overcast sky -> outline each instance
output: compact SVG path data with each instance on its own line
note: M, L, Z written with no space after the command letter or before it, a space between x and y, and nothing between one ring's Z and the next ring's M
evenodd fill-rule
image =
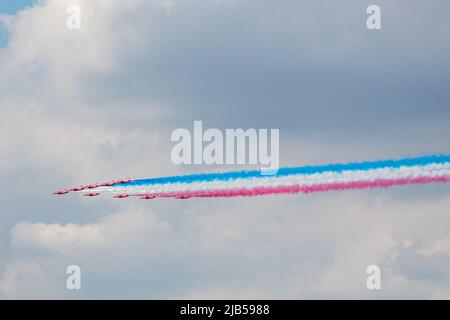
M280 128L280 164L285 166L341 162L450 153L450 2L445 0L345 1L172 0L64 0L18 1L0 0L0 298L446 298L450 298L450 186L441 184L374 190L238 199L140 200L51 196L51 192L59 188L126 177L141 178L213 170L234 170L239 167L177 166L170 161L170 133L178 127L192 129L194 120L203 120L204 128ZM382 269L382 291L371 291L366 288L366 268L373 263ZM82 290L66 290L66 266L78 264L82 271ZM371 4L380 4L382 29L370 31L366 26L366 8ZM67 7L73 4L82 6L82 29L66 29Z

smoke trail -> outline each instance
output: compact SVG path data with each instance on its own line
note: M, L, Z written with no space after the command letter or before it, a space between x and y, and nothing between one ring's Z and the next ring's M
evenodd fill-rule
M145 199L152 199L158 197L185 198L194 197L228 197L321 192L336 190L359 189L375 188L397 186L408 184L422 184L434 182L446 182L450 180L450 156L431 156L426 157L366 162L287 168L282 168L272 176L262 175L260 171L241 171L221 173L202 174L135 180L121 180L58 191L54 194L63 194L88 190L87 196L96 196L107 192L116 198L125 198L129 196L138 196Z

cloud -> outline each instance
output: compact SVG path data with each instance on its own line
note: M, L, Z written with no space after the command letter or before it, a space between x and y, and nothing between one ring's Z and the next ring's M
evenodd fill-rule
M12 245L18 247L30 247L43 248L56 251L62 254L85 248L100 249L104 245L105 240L99 229L99 225L90 225L82 226L74 224L61 225L59 224L45 224L41 223L33 224L29 222L21 222L12 229Z
M171 297L192 298L236 298L248 296L255 298L317 298L344 297L429 298L449 295L447 266L439 256L444 251L423 256L422 246L413 249L403 246L409 241L398 227L400 225L406 230L417 225L409 216L415 216L425 225L438 218L442 219L449 201L448 197L424 203L419 200L407 206L401 201L387 200L380 192L374 201L372 193L360 192L356 196L350 193L341 193L313 196L290 196L273 198L220 201L221 209L212 211L210 205L194 200L197 204L166 216L149 211L145 205L127 209L102 219L97 223L81 225L69 225L20 222L13 228L11 242L14 253L6 268L12 268L17 261L32 261L43 266L51 275L61 273L67 265L76 263L82 267L84 284L79 296L84 298L121 297L167 298ZM383 291L371 292L365 286L367 265L381 265ZM438 248L446 236L444 230L428 230L428 235L416 234L417 239L427 243L424 247ZM24 296L36 295L21 283L15 292ZM48 285L55 287L62 285L64 277L50 279ZM6 274L1 283L4 288L11 277ZM61 294L68 299L74 296L68 291ZM402 215L404 207L408 207L408 216ZM130 288L126 293L119 288ZM105 289L111 290L106 296Z
M351 1L344 6L330 1L272 3L227 1L175 2L168 15L159 1L132 0L86 1L47 0L7 18L11 41L8 48L0 49L0 112L0 176L3 182L0 191L0 296L7 298L128 298L252 298L356 298L449 297L448 259L449 187L444 185L414 186L399 189L336 193L323 195L266 197L255 199L199 199L146 202L110 199L56 198L50 195L56 188L117 178L161 176L194 171L211 171L210 167L175 167L170 161L170 131L180 127L191 128L193 120L202 120L208 128L279 128L281 132L281 163L292 165L415 156L426 153L449 153L448 70L450 53L447 1L440 1L432 7L422 1L381 1L383 31L370 34L365 28L365 2ZM71 264L79 264L83 271L81 293L65 290L65 268ZM78 32L65 29L66 6L78 3L82 8L82 29ZM381 265L383 289L379 293L366 290L367 265Z
M32 261L24 261L8 265L3 272L3 278L0 284L0 297L12 299L22 299L39 298L43 299L48 298L54 298L63 293L62 286L51 286L58 283L52 279L52 275L40 264Z
M138 246L143 242L148 241L154 237L160 241L159 237L167 234L167 225L158 221L156 217L148 212L142 212L138 209L105 217L99 223L80 225L81 224L34 223L23 221L17 224L12 228L11 235L11 245L18 250L32 248L36 250L44 250L61 255L66 255L70 256L88 253L93 254L99 251L112 251L124 249L124 240L127 246ZM148 246L154 246L154 243L147 243Z
M20 297L61 297L72 298L71 292L65 289L65 271L68 265L75 264L80 265L86 283L82 286L96 290L89 282L92 277L98 277L99 273L107 277L116 277L125 270L131 271L137 267L140 273L149 267L138 266L142 263L149 264L156 262L164 253L161 249L161 242L169 242L170 227L165 222L161 222L155 215L141 209L134 209L107 216L97 223L89 224L83 224L33 223L25 221L20 222L11 229L11 244L13 251L13 256L7 264L0 283L0 293L7 298ZM30 284L43 282L42 292L30 286ZM92 292L87 292L87 297L92 296Z

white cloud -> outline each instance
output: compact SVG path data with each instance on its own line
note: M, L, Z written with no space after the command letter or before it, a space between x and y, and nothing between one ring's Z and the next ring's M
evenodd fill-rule
M19 248L21 247L42 248L56 251L61 254L70 254L79 250L88 249L101 250L107 241L102 234L98 225L87 225L83 226L75 224L59 225L61 224L47 224L41 223L33 224L29 222L21 222L12 229L12 245Z
M167 175L181 171L170 163L169 136L164 130L178 127L174 123L180 119L191 125L194 116L215 116L222 121L232 114L231 126L241 119L256 119L254 108L267 100L276 101L271 110L270 118L295 111L283 109L285 103L298 106L298 113L292 113L292 121L305 119L316 127L316 119L326 122L327 114L319 111L320 117L311 116L322 101L332 102L331 111L335 106L336 91L312 93L314 101L302 100L311 84L324 82L317 74L328 68L343 72L342 63L351 69L350 76L360 82L375 69L375 75L385 72L369 52L381 42L375 39L370 47L363 32L350 33L358 19L341 20L337 28L327 13L320 19L311 18L317 7L309 6L304 11L287 7L278 10L270 7L246 5L233 1L217 1L233 5L210 8L183 4L175 9L165 1L169 15L164 14L160 1L133 0L129 1L50 0L7 19L11 34L10 48L0 50L0 93L2 97L0 104L0 175L5 178L0 191L0 236L11 234L11 239L2 238L8 249L0 253L0 294L4 297L73 297L64 287L67 264L80 264L83 271L83 297L125 296L166 298L177 297L200 298L418 297L433 298L450 296L447 260L450 250L448 234L448 186L423 186L398 189L250 199L191 199L183 202L159 200L148 202L132 199L110 201L44 198L40 195L51 193L42 186L63 181L67 186L117 178ZM332 161L344 161L427 151L444 150L448 147L445 131L434 122L421 119L423 132L410 124L393 138L385 135L368 136L349 112L327 116L334 125L355 126L359 137L340 141L325 124L306 134L281 135L285 145L282 157L284 163L292 165ZM383 290L377 294L365 289L366 266L379 263L383 271ZM79 3L83 11L81 31L70 31L65 28L66 6ZM285 72L307 64L307 79L283 78ZM430 51L445 52L437 37L428 39ZM425 61L428 56L410 50L410 61ZM294 102L269 95L277 88L284 96L293 95ZM397 64L401 51L395 42L391 64ZM388 110L389 120L404 119L404 114L396 118L393 110ZM363 114L372 123L382 119ZM325 67L316 61L330 57ZM414 48L413 42L410 38L406 46ZM196 103L206 105L206 109L197 108ZM339 84L346 84L339 73ZM288 90L293 82L295 94ZM396 35L404 33L396 27Z
M13 247L19 251L25 249L47 250L56 254L73 256L89 254L104 250L108 251L125 250L130 247L138 246L145 242L148 247L158 247L148 241L153 238L160 242L168 233L168 225L160 222L155 215L148 212L142 212L142 209L136 208L113 215L105 217L98 223L82 225L70 223L65 225L54 223L49 224L41 223L32 223L27 221L23 221L15 225L12 229L11 234L12 238L11 243Z
M351 193L340 193L312 196L294 196L223 201L221 209L212 211L210 205L197 202L197 206L189 207L168 217L149 212L146 202L105 218L97 223L82 225L69 224L65 225L22 222L14 227L12 233L13 259L11 265L17 260L34 262L45 265L50 274L57 274L65 264L75 261L83 266L86 273L102 275L118 286L132 283L140 297L227 298L242 298L246 296L255 298L362 297L370 298L385 297L435 298L450 294L447 277L449 269L436 254L431 261L421 253L421 247L413 246L405 247L406 235L395 226L402 225L406 230L417 223L400 214L406 205L378 195L375 201L369 200L373 195L362 191L359 196ZM407 207L409 215L419 217L422 225L442 214L450 201L448 197L421 205L417 201ZM382 268L382 292L371 292L365 286L367 265L376 264ZM445 237L445 232L432 232L428 235L415 234L434 248ZM5 288L13 276L6 274L1 284ZM102 293L86 291L86 297L102 297ZM61 279L51 278L49 286L56 287ZM176 277L161 284L157 279L168 276ZM24 285L16 293L30 294ZM89 281L99 286L95 278L89 277ZM166 293L165 286L170 286L173 290ZM41 254L46 251L52 258Z
M55 281L54 274L49 273L41 264L33 261L19 261L7 266L3 273L3 277L0 283L0 297L11 299L26 299L39 298L41 299L56 298L63 293L63 286L59 285L57 281ZM56 278L60 278L57 275Z
M154 214L135 207L106 217L97 223L83 225L70 223L69 224L20 222L11 229L11 244L14 255L6 265L5 270L0 280L0 294L7 298L22 297L30 298L51 297L73 297L69 291L65 290L65 268L71 264L81 265L82 274L87 274L88 279L93 274L101 274L111 279L119 277L120 273L142 263L150 264L164 257L164 253L160 248L162 242L174 241L168 236L175 236L171 231L168 224L159 220ZM88 281L83 279L87 288L92 288ZM138 269L145 269L144 265Z

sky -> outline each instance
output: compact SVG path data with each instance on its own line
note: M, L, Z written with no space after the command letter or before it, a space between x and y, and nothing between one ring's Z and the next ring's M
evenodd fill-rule
M450 185L438 184L376 190L228 199L153 200L59 197L50 194L57 189L111 179L153 177L187 173L238 170L239 166L176 165L171 162L171 132L178 128L192 129L194 120L201 120L208 128L280 128L280 164L286 166L334 163L450 153L450 2L435 0L432 5L421 0L375 1L306 1L209 0L205 1L113 0L46 0L33 4L29 1L0 1L2 32L0 38L0 187L0 299L55 298L68 299L93 298L262 298L266 299L335 298L450 298ZM382 30L366 29L366 9L371 3L381 6ZM66 289L66 267L75 264L82 269L82 290ZM82 24L80 31L66 29L67 7L74 4L81 6ZM368 290L366 268L374 263L381 268L382 290Z
M5 14L14 14L23 9L30 7L34 4L38 2L39 1L33 0L17 0L13 1L7 0L1 0L0 3L0 8L2 13Z
M0 14L13 15L19 11L27 8L32 6L34 4L38 2L34 0L0 0ZM4 25L0 23L0 47L6 47L8 40L8 30Z

